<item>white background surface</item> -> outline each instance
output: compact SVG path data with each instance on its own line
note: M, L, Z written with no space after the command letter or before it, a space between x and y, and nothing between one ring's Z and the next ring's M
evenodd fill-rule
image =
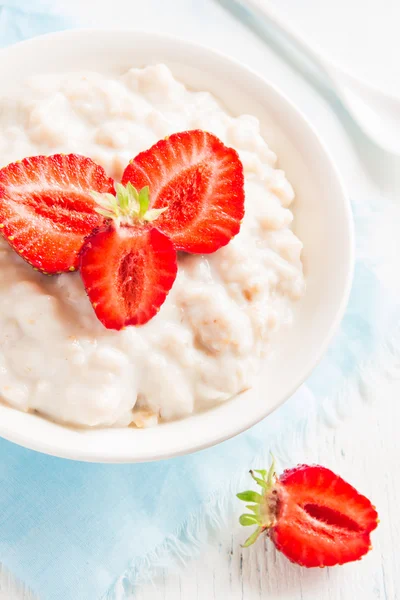
M374 501L380 513L381 524L373 536L374 550L361 562L333 569L305 570L289 563L269 545L266 551L261 541L256 547L242 551L240 544L247 534L232 520L202 552L200 557L184 567L180 574L166 573L153 584L147 584L136 593L135 600L259 600L400 600L400 573L397 546L400 535L400 480L399 476L400 444L397 427L400 417L400 364L397 371L373 386L375 394L364 394L375 399L354 408L350 417L337 414L332 406L331 427L323 426L295 444L289 439L283 447L297 447L296 456L281 456L288 462L321 462L339 473ZM235 57L251 66L277 85L298 105L317 128L333 154L353 196L380 194L397 198L400 165L365 140L341 109L316 92L303 77L256 37L233 19L213 0L149 0L145 3L134 0L114 0L112 13L108 4L88 0L79 7L79 0L71 0L66 8L60 1L60 10L72 13L78 9L88 24L117 26L129 24L133 27L167 32L207 44ZM380 69L368 53L377 56L371 44L389 52L395 43L394 15L400 4L397 0L366 1L342 0L332 3L322 0L280 0L281 8L295 20L329 52L338 59L348 60L350 53L359 72L370 67L371 77L392 81L400 89L399 65L389 61ZM34 597L15 583L8 573L2 571L0 579L0 600L30 600ZM348 53L349 45L358 48L368 39L368 51ZM99 600L94 598L78 598L75 600ZM399 382L392 381L392 375L399 377ZM393 50L388 56L400 56Z
M400 46L398 33L400 20L400 2L396 0L336 0L332 2L325 0L275 0L274 4L279 7L283 15L298 25L307 35L310 41L320 48L331 58L371 82L389 91L400 93L400 63L398 59Z

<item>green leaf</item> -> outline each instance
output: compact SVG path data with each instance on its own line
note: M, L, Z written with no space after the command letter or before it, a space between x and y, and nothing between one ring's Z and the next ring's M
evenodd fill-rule
M138 203L139 199L139 195L136 189L131 182L128 182L126 186L127 192L128 190L128 195L133 197Z
M123 214L128 214L130 206L130 196L129 191L126 187L119 183L118 182L115 186L117 197L117 202L118 206Z
M127 205L125 214L128 216L139 216L140 212L139 194L134 186L129 181L126 186L127 201Z
M254 481L263 488L265 489L267 488L267 484L265 480L263 479L261 479L255 476L253 471L250 471L250 473Z
M251 511L257 515L259 514L260 510L260 506L259 504L255 504L253 505L246 505L246 508Z
M265 478L267 474L267 471L265 470L258 470L254 469L254 472L259 474L263 477L261 478Z
M251 526L259 523L258 519L253 515L249 514L243 514L239 517L239 521L242 526Z
M92 197L96 202L101 200L103 195L102 193L92 190L89 191L89 192Z
M144 216L148 210L150 202L149 188L150 187L146 186L140 190L139 195L139 202L140 210L139 215L140 217L144 217Z
M144 216L144 220L148 222L151 222L155 220L163 213L167 210L167 207L163 208L157 209L152 209L148 210Z
M241 500L248 502L253 502L258 503L262 502L263 498L260 494L254 491L250 490L237 494L237 497Z
M95 209L98 214L100 214L108 219L113 219L118 218L120 214L120 210L117 198L113 194L109 193L102 193L91 191L90 193L94 200L97 206Z
M101 193L93 191L90 191L90 195L92 196L96 203L104 208L109 208L113 201L114 203L115 201L115 196L109 193Z
M263 531L261 527L258 527L251 536L247 539L243 545L243 547L248 547L256 542L256 541L262 532Z
M100 208L95 208L95 212L96 212L104 217L108 219L112 219L115 218L115 214L112 212L108 210Z

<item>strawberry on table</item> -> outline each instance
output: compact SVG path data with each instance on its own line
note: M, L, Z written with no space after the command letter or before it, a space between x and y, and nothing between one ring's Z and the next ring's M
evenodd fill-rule
M17 253L39 271L49 274L75 270L78 265L78 255L85 237L105 221L95 210L96 205L89 191L114 193L113 180L107 176L103 168L95 163L89 158L73 154L63 155L58 154L51 156L35 156L12 163L0 170L0 232Z
M101 208L97 210L108 220L106 225L90 235L83 246L80 257L80 273L87 293L98 318L106 328L119 330L129 325L143 325L158 312L174 282L177 271L177 257L175 248L170 240L152 224L163 211L149 209L149 190L145 187L139 194L129 183L127 187L117 184L117 196L106 194L93 194Z
M325 467L301 465L285 471L279 478L275 475L275 467L273 463L268 473L264 471L251 472L253 479L262 487L262 493L247 491L237 495L239 499L253 503L246 506L251 512L240 517L241 524L245 526L258 525L256 529L243 545L249 546L265 531L278 549L293 562L306 567L321 567L338 565L357 560L366 554L371 548L370 534L378 525L378 515L370 501L344 480Z
M198 129L174 134L158 142L148 150L142 152L132 160L123 173L122 184L132 183L138 190L149 185L151 195L150 208L168 208L168 211L158 219L157 227L172 239L177 250L193 253L212 253L229 242L239 231L244 214L244 182L243 167L236 150L227 147L213 134Z

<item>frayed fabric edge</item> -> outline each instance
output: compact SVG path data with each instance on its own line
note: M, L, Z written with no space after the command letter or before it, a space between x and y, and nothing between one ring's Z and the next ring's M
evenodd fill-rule
M107 600L126 600L128 595L139 586L153 581L165 568L178 570L185 566L187 562L199 555L201 549L216 532L220 531L232 521L237 501L235 495L242 487L248 476L246 472L233 478L229 486L215 492L198 512L189 517L174 534L167 537L163 543L145 556L133 561L130 566L114 584L103 598ZM368 360L360 366L356 375L348 381L331 397L327 398L321 411L313 420L306 419L301 425L301 439L309 438L321 425L328 428L337 426L342 421L351 416L363 404L368 404L375 401L377 397L376 390L383 392L400 380L400 320L395 332L377 351L373 359ZM272 444L272 451L284 463L292 463L295 458L296 447L291 450L279 448L279 444ZM264 452L258 454L252 462L253 467L264 466L270 460ZM333 422L330 417L332 402L335 407L337 416Z

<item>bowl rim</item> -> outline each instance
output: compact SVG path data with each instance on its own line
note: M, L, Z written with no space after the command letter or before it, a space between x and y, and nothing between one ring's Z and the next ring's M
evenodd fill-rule
M283 102L287 106L313 137L325 159L341 193L342 207L344 211L347 228L346 235L348 248L346 273L340 301L322 342L315 351L307 367L302 370L302 375L295 380L291 386L273 406L261 407L258 415L231 430L222 432L219 436L192 443L187 441L165 452L159 449L136 456L132 456L132 449L126 453L112 453L88 447L78 450L62 445L58 447L41 439L35 439L23 432L9 428L0 418L0 436L23 447L53 456L75 460L100 463L126 463L147 462L167 459L178 456L193 453L218 444L247 430L261 421L287 401L308 377L320 361L338 328L347 306L352 285L355 261L355 237L353 216L350 201L342 177L330 152L314 126L292 100L274 84L247 65L224 53L204 45L166 34L129 28L115 30L111 28L81 28L53 32L27 39L0 49L0 57L5 57L8 52L20 48L33 46L37 43L56 40L62 38L98 36L114 34L118 31L118 35L146 36L160 43L170 44L202 54L209 60L215 59L231 66L237 70L245 71L261 85ZM7 410L18 412L18 410L7 405ZM94 431L109 431L110 427ZM66 426L54 424L64 430ZM32 414L33 418L44 419ZM91 429L90 434L95 432Z

